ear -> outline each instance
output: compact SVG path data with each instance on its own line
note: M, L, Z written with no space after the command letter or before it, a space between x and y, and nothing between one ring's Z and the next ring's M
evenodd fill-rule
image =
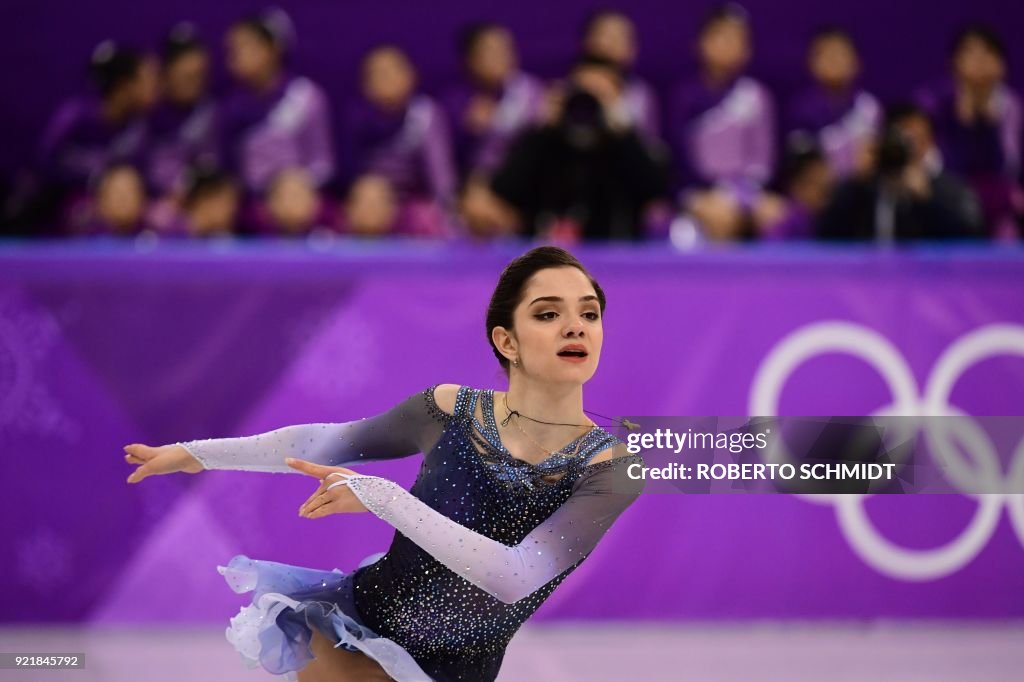
M518 355L518 344L513 331L497 325L492 331L491 335L492 341L497 349L510 361Z

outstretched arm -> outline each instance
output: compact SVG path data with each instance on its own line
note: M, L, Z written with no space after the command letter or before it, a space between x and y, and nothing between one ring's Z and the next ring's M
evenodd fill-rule
M207 469L228 469L288 473L299 473L284 463L287 456L329 466L403 457L429 449L440 435L442 428L432 407L431 389L409 397L388 411L375 416L343 423L316 423L287 426L261 434L243 437L196 440L178 443Z
M367 509L390 524L454 572L504 603L513 603L530 595L589 554L614 521L642 491L643 481L629 478L629 465L643 461L636 456L625 455L623 446L616 457L595 466L581 477L568 500L515 546L508 546L463 526L433 509L392 481L378 477L355 474L347 477L344 482Z

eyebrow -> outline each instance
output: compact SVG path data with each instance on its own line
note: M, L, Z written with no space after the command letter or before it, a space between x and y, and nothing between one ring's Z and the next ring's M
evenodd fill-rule
M565 300L561 297L555 296L542 296L544 297L539 297L531 301L529 305L532 305L538 302L562 302ZM582 302L593 301L597 301L598 297L595 295L588 295L580 297L579 301Z

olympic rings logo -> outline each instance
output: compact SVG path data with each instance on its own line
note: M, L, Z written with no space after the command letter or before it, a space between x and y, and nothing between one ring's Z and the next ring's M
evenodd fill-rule
M1024 547L1024 494L1004 491L1024 490L1024 440L1016 448L1005 478L992 442L975 421L960 418L954 422L967 431L957 435L976 466L972 467L962 461L947 432L929 427L926 434L933 453L942 458L952 482L962 490L970 484L973 489L1000 490L1004 492L969 494L977 500L977 508L967 528L949 543L933 549L908 549L889 540L874 527L863 504L866 494L802 494L808 502L834 505L841 532L862 559L881 572L895 578L919 581L934 580L955 572L971 561L989 541L999 521L1002 508L1006 506L1017 538ZM1024 326L1013 324L987 324L961 337L946 349L934 366L921 392L901 352L882 335L861 325L843 321L823 321L800 328L780 341L762 362L754 377L749 402L749 415L777 416L779 394L790 373L809 358L826 353L845 353L861 359L878 371L891 391L894 400L871 415L938 416L967 416L948 402L957 380L969 367L986 358L1002 355L1024 356Z

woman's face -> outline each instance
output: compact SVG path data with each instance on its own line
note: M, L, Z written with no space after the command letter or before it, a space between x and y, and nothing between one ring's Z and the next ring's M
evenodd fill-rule
M626 17L619 15L608 15L603 17L594 24L585 39L585 49L592 54L606 58L623 67L627 68L632 65L636 57L636 48L633 24Z
M718 72L727 73L737 72L743 68L749 60L751 53L750 39L746 24L738 19L729 18L720 20L706 29L699 42L699 50L702 61L706 67Z
M399 108L405 105L412 93L415 86L415 75L411 65L403 53L393 48L382 48L376 50L367 57L364 63L362 84L365 97L371 102L384 109Z
M279 56L277 49L251 29L243 26L239 26L232 29L228 34L226 43L228 71L238 80L245 83L259 83L274 73L278 66Z
M826 37L818 40L812 47L809 57L809 65L811 73L818 82L828 87L840 88L848 85L857 76L859 69L859 63L857 55L851 44L844 39L836 37Z
M128 167L116 167L107 172L100 183L96 193L96 209L100 218L119 232L130 229L142 219L145 208L145 192L142 180L137 171Z
M207 84L209 68L209 58L207 52L201 49L194 49L181 55L166 67L164 75L164 88L167 98L173 102L181 104L191 104L197 102L205 93Z
M469 69L473 77L482 83L500 85L517 69L517 58L514 44L511 34L505 30L498 27L487 31L478 38L469 56Z
M316 220L319 207L319 200L316 189L307 172L300 168L290 168L280 172L272 184L267 197L267 206L271 215L277 226L288 232L301 232L311 227Z
M1005 75L1005 66L999 55L995 52L981 39L973 37L967 39L956 53L953 63L956 76L971 85L986 86L990 87L1002 81Z
M587 277L576 267L559 267L540 270L531 277L524 288L522 299L514 312L513 321L517 355L521 363L518 369L530 376L547 382L581 384L589 380L597 369L603 342L603 324L599 302L594 289Z

